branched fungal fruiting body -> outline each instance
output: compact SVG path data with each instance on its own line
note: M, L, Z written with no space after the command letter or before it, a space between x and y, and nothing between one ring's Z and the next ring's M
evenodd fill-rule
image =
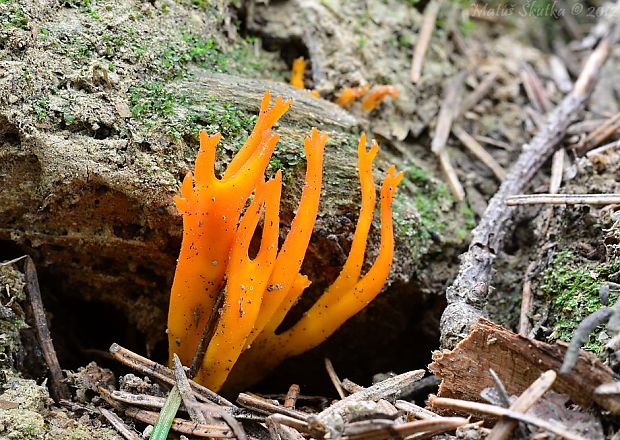
M350 106L355 100L361 97L367 93L369 89L370 85L363 85L365 86L352 87L348 87L342 90L336 102L340 107L346 108Z
M362 108L365 112L369 112L378 107L381 103L386 97L390 96L395 99L399 96L398 90L393 86L382 85L384 86L378 86L373 88L369 93L365 95L362 101Z
M304 82L304 78L306 63L303 57L299 57L293 61L291 78L290 83L293 87L302 89L305 88Z
M219 313L213 334L195 380L214 390L219 390L232 372L231 380L236 383L251 383L286 358L306 351L320 344L347 320L365 307L381 290L388 276L393 256L392 199L403 174L390 167L381 189L381 243L378 257L367 273L361 276L366 243L376 202L375 188L372 176L372 162L378 151L376 142L366 151L366 135L361 136L358 148L358 160L362 194L362 206L350 253L339 277L293 327L278 335L275 331L310 282L300 271L317 215L322 181L323 152L328 137L314 128L304 144L307 163L305 183L297 212L282 246L278 251L279 211L282 177L279 171L272 180L264 182L264 173L278 139L270 129L291 105L277 97L273 107L269 108L270 94L266 92L255 128L220 180L214 174L215 148L220 136L200 135L200 150L196 159L195 176L188 172L175 203L183 215L183 242L172 289L168 322L170 356L176 352L185 366L191 363L211 313ZM259 251L253 259L248 256L248 249L264 210L264 217ZM212 310L220 291L226 292L221 310ZM242 216L243 208L253 192L254 197Z

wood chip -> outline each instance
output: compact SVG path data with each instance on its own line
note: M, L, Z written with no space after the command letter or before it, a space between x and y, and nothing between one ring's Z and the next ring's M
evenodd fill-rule
M473 324L470 334L451 351L446 350L435 352L429 370L443 379L438 392L438 396L472 400L479 400L479 394L482 389L495 385L487 372L489 368L503 373L502 380L509 394L520 394L546 370L560 370L567 347L556 344L548 344L518 335L485 319L481 318ZM559 376L554 385L554 390L568 395L574 403L588 407L594 402L614 412L613 404L595 395L593 390L599 385L613 381L613 372L590 353L580 351L579 356L571 373ZM431 405L431 410L438 412Z

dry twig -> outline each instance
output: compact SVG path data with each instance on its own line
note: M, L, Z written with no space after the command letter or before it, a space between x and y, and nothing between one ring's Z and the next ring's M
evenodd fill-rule
M101 413L108 421L125 439L130 440L141 440L141 437L134 431L125 424L117 415L110 411L104 408L98 408Z
M434 406L448 409L459 410L463 410L469 412L476 412L498 417L506 417L532 425L562 437L568 440L586 440L585 438L574 434L568 431L565 427L550 423L541 419L511 410L488 404L447 398L435 397L431 397L431 401Z
M296 402L300 392L300 387L296 384L291 384L285 398L285 400L283 405L286 409L287 408L295 409Z
M170 385L175 385L174 373L169 368L141 356L115 343L108 349L113 358L122 363L142 373L153 377L161 381ZM190 381L190 385L197 398L204 401L211 401L222 406L234 407L236 406L216 393L193 381Z
M529 99L535 107L538 112L547 113L552 110L553 106L544 88L540 79L534 70L526 63L522 65L520 72L522 82Z
M540 204L565 205L587 204L588 205L607 205L620 204L620 194L533 194L529 195L515 195L506 198L506 205L510 206Z
M544 393L550 389L554 382L557 374L552 370L548 370L541 375L534 383L524 391L510 407L510 411L525 413L542 397ZM494 426L486 440L505 440L509 438L511 433L517 425L516 421L502 419Z
M441 2L440 0L431 0L425 8L424 12L422 25L418 36L418 40L415 49L412 60L411 75L411 82L415 84L420 80L424 57L431 39L438 13L440 8Z
M620 130L620 112L606 120L599 126L585 137L576 147L577 151L583 154L585 152L599 145Z
M33 261L30 256L25 256L25 270L26 288L32 308L35 327L37 336L47 365L50 371L50 377L51 381L50 386L53 397L56 401L69 399L69 391L65 382L63 376L47 324L47 320L41 296L36 269Z
M356 393L350 395L324 410L318 416L319 419L324 419L332 415L343 411L351 402L366 401L376 401L390 397L397 398L406 393L408 388L421 379L424 375L424 370L415 370L392 377L377 383Z
M231 429L227 426L218 424L214 425L200 424L177 418L172 420L172 429L182 434L191 435L201 437L224 438L231 438L232 434ZM100 396L109 404L117 410L122 410L128 416L141 422L153 425L156 423L160 413L158 413L120 404L111 397L111 392L103 387L99 387L98 391Z
M527 338L531 329L529 318L532 310L534 301L532 289L532 283L530 276L536 265L536 262L530 262L525 272L522 290L522 297L518 330L518 334Z
M226 296L226 292L224 287L217 297L210 315L201 335L201 338L195 352L189 374L192 379L198 372L201 366L209 344L214 334L217 322L220 315L220 310L223 305Z
M344 399L346 396L342 387L342 383L337 374L330 359L326 358L324 360L326 369L329 377L337 392L340 398Z
M277 414L281 414L299 420L305 421L308 419L309 415L300 411L290 408L286 408L261 397L248 393L241 393L237 398L237 403L247 408L269 415L276 413Z
M173 370L176 382L182 401L185 406L192 421L203 424L208 423L203 413L197 409L197 401L194 395L180 359L175 353L173 356L174 369Z
M475 89L468 95L464 98L462 102L460 107L459 114L461 115L465 113L472 108L481 100L482 100L493 87L497 81L498 73L497 71L493 71L485 76L485 77Z
M490 169L500 181L506 178L506 172L500 164L470 135L459 125L455 124L451 129L454 134L464 146Z
M620 148L620 140L612 142L611 142L600 147L591 150L586 153L586 157L591 158L598 155L608 152L609 150L613 150L619 148Z
M427 419L441 417L441 416L425 408L419 406L411 402L406 401L402 400L397 400L395 404L396 408L410 414L414 417L420 419Z

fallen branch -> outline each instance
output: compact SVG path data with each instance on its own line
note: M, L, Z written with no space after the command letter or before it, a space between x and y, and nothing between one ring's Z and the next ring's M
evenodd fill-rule
M468 250L461 258L460 270L454 282L447 290L446 296L448 304L441 318L441 345L445 348L454 347L468 332L470 326L478 317L482 316L494 270L494 263L498 253L501 249L505 235L512 230L513 209L506 206L505 201L508 197L524 192L540 168L554 152L563 138L568 126L575 116L583 108L596 80L598 74L609 53L612 41L610 36L606 36L590 56L571 93L567 95L550 115L546 127L537 134L523 152L489 204L477 227L472 232L473 237Z

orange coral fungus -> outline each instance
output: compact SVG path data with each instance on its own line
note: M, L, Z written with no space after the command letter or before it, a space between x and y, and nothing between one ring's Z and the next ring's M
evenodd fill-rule
M190 364L205 325L211 313L217 296L223 285L230 252L237 230L238 221L245 203L263 176L278 139L277 135L272 134L270 129L292 104L278 97L273 107L269 108L270 96L267 92L261 104L260 113L253 131L232 161L221 179L216 178L214 171L215 149L220 137L219 133L210 137L204 132L200 132L200 147L195 166L195 177L189 172L183 182L180 196L176 198L176 204L183 217L183 239L171 293L168 323L168 335L170 352L176 352L185 366Z
M293 327L277 335L276 330L304 290L310 283L305 275L298 274L280 306L261 334L255 338L252 347L243 354L233 369L231 381L238 386L246 385L254 379L262 376L286 358L300 354L317 346L329 337L345 322L360 311L372 301L381 290L389 274L393 257L394 248L391 204L397 187L403 176L402 172L397 174L394 167L389 168L381 189L381 238L379 254L373 265L365 275L360 277L369 229L371 224L376 201L374 184L372 176L372 162L378 150L378 145L374 141L370 151L366 151L366 137L362 134L358 148L358 162L362 193L362 205L350 252L341 273L335 281Z
M289 83L294 87L304 89L304 75L305 71L306 63L303 57L299 57L293 61L291 78Z
M387 96L391 96L393 98L398 98L399 94L397 89L393 86L384 85L375 87L363 98L362 103L362 109L367 112L369 112L376 108Z
M314 128L304 144L307 162L305 183L297 211L285 240L278 251L279 211L282 177L279 171L272 180L264 182L264 172L278 138L270 129L291 105L277 97L273 107L269 108L270 95L266 92L255 128L220 179L214 175L215 148L220 136L200 135L200 150L197 157L195 175L187 174L176 202L183 215L184 232L182 246L172 290L168 324L170 355L177 352L186 366L192 362L209 317L214 314L215 328L195 380L215 390L221 389L232 368L235 382L251 382L287 357L299 354L320 344L347 320L366 306L381 290L389 273L393 256L392 199L402 175L390 167L381 189L381 243L378 257L367 273L360 277L368 235L376 202L372 163L378 149L376 142L367 152L365 134L359 139L358 158L362 195L362 206L350 253L341 274L297 324L279 335L275 331L310 281L300 271L317 215L322 182L323 151L328 137ZM254 258L249 258L248 249L262 216L263 220L259 250ZM225 300L221 310L213 310L220 292ZM255 195L242 216L242 210L253 191Z
M342 90L336 102L340 107L346 108L350 106L352 102L361 97L368 91L370 85L363 85L365 86L353 87L348 87Z

